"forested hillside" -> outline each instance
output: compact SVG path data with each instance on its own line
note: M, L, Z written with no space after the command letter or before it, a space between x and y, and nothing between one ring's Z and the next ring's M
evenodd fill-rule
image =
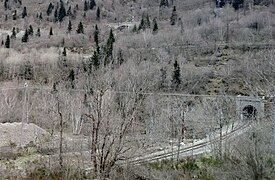
M9 151L8 155L0 153L3 157L0 161L0 177L11 178L17 177L31 179L48 177L52 179L113 179L274 179L274 152L270 148L273 112L267 112L262 124L249 130L241 130L239 141L225 142L214 147L215 153L206 153L202 156L190 157L175 160L156 161L136 166L132 165L130 161L153 149L163 150L164 144L173 147L173 139L183 140L192 139L202 140L209 137L208 133L220 130L220 143L224 129L241 124L236 116L235 97L239 95L259 98L268 101L269 105L273 102L275 81L275 2L271 0L0 0L0 81L2 89L0 93L0 123L13 123L18 122L33 123L45 130L50 137L39 144L34 142L23 148L21 143L11 141L5 146ZM31 164L29 170L26 166L16 164L18 159ZM73 150L78 144L81 138L81 149ZM29 153L29 146L35 150ZM175 125L179 120L182 125Z

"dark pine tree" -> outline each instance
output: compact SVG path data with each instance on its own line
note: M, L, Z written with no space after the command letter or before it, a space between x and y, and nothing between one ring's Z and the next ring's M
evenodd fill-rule
M18 19L17 18L17 10L14 10L12 14L13 21L14 20Z
M96 5L95 0L90 0L89 8L92 10Z
M113 44L115 41L114 35L112 30L111 28L109 35L109 37L107 41L106 48L106 56L105 60L104 65L106 65L110 63L110 59L112 59L113 48Z
M93 68L92 67L94 67L96 69L98 69L100 65L99 55L96 50L95 52L94 50L94 53L91 59L90 60L89 71L91 72Z
M38 18L41 20L43 20L43 16L41 11Z
M77 10L78 12L79 8L78 4L77 3L75 6L75 10Z
M144 15L143 14L141 21L139 25L138 30L145 30L146 28L146 24L144 19Z
M97 24L95 26L95 30L93 34L94 36L94 41L96 45L96 50L99 55L99 49L100 51L99 46L99 30Z
M38 28L36 34L37 37L40 37L41 35L40 28Z
M60 1L60 7L58 15L58 18L59 22L62 22L64 18L66 15L66 10L64 4L65 3L61 0Z
M153 29L152 30L153 34L156 34L158 31L158 26L156 18L154 18L153 21Z
M67 56L66 47L64 47L62 54L65 58Z
M70 5L67 11L67 15L68 17L72 17L73 15L71 8L71 7Z
M118 50L117 60L119 65L123 64L125 61L124 56L123 58L123 53L121 49Z
M4 3L4 9L7 10L8 8L8 0L5 0Z
M9 4L9 0L5 0L4 3L5 12L7 10L8 10L9 7L8 2Z
M84 34L84 27L81 21L80 21L78 25L77 30L76 29L77 34Z
M29 36L33 36L33 32L34 33L32 25L30 25L28 30L28 34Z
M22 16L22 18L25 18L27 15L27 10L25 6L23 9Z
M72 30L72 24L70 19L69 21L67 29L67 31L69 34Z
M96 18L99 22L100 19L100 17L101 11L100 13L100 8L98 6L96 13Z
M110 31L108 41L113 44L115 42L114 33L113 35L113 30L111 28Z
M58 18L58 9L56 7L54 14L54 20L56 23L59 19Z
M169 6L168 0L161 0L160 3L160 7L167 6Z
M75 87L75 73L73 69L72 68L69 74L68 79L71 83L71 88L74 89Z
M174 69L172 79L172 88L177 91L179 90L181 83L181 78L180 67L177 61L178 60L175 60L174 67Z
M216 0L216 7L219 8L223 8L221 7L225 6L227 0ZM233 0L230 0L229 4L230 3L231 5L232 1Z
M176 7L175 5L173 8L172 14L170 18L170 23L171 25L175 25L177 20L177 16Z
M5 46L6 48L10 48L10 37L11 36L7 35L6 42L5 41Z
M138 32L138 28L137 28L136 24L135 24L132 30L133 34L134 33Z
M233 1L232 5L235 10L240 10L238 9L243 8L244 0L233 0Z
M50 29L49 36L52 36L53 35L53 31L51 26Z
M51 15L52 11L53 11L54 7L52 3L51 2L48 6L47 13L46 11L47 15L47 16Z
M24 43L28 42L28 30L26 29L24 34L21 40L22 40L23 44Z
M16 31L15 27L13 27L12 32L11 39L16 39Z
M89 6L87 1L85 0L84 3L84 11L88 11L89 10Z

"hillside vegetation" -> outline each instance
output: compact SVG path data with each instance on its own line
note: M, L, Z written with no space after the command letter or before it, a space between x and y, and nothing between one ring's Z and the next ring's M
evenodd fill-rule
M222 157L222 151L227 147L219 147L218 154L208 154L192 159L149 163L143 166L121 166L120 161L125 161L137 153L145 153L153 138L179 138L179 132L173 123L183 120L185 136L193 139L207 137L207 133L238 121L232 99L215 99L216 95L229 96L233 97L239 95L261 97L266 100L274 95L275 75L275 2L271 0L86 0L0 0L0 58L1 108L0 119L1 123L22 121L26 119L51 133L53 147L46 150L54 163L48 166L44 156L45 146L36 144L36 153L41 155L41 159L31 162L33 166L25 172L12 173L0 172L12 178L19 174L30 179L41 178L46 174L53 179L109 178L126 179L256 179L274 179L274 158L271 149L270 138L272 113L264 118L263 124L243 135L229 148ZM63 156L65 151L64 144L73 141L74 134L90 140L78 151L81 158L70 157L69 151ZM146 136L143 143L130 136L138 132L141 137ZM171 96L180 94L194 95L183 100ZM159 120L157 125L148 125L154 117ZM12 154L17 144L10 142ZM156 97L157 93L161 95L168 94L172 97ZM198 97L209 95L213 97L206 100ZM194 129L201 132L194 135ZM83 148L90 154L83 154ZM153 132L155 137L148 137ZM184 122L186 114L190 115ZM4 161L5 167L10 163ZM30 155L22 153L22 157ZM225 116L221 121L219 116ZM253 152L250 147L256 148Z

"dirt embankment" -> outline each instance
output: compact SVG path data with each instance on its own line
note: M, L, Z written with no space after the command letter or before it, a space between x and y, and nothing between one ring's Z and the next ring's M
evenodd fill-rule
M50 136L48 132L47 132L43 129L32 123L28 124L23 124L23 126L22 127L22 123L1 123L0 126L0 147L11 146L17 146L17 147L21 146L25 146L30 143L34 143L35 144L47 141L47 140Z

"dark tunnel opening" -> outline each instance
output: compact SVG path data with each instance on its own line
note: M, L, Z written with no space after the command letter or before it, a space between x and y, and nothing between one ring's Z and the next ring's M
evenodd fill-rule
M257 110L254 106L248 105L249 106L245 106L243 110L243 117L247 119L252 119L250 118L256 119L257 115Z

